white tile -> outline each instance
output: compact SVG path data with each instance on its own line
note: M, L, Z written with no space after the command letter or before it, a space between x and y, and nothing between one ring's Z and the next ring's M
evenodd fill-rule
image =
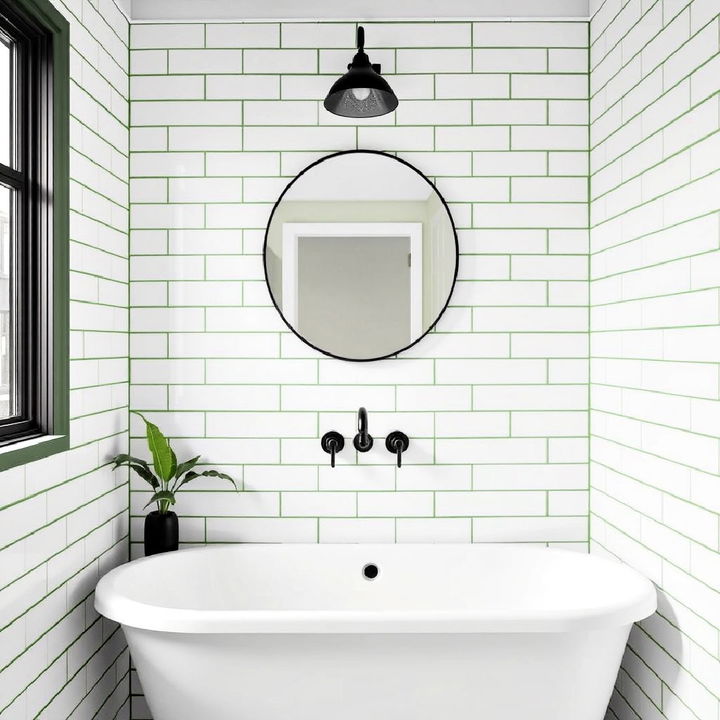
M229 176L268 176L277 174L279 167L279 154L270 152L207 152L206 157L206 175Z
M204 281L176 281L169 283L168 294L168 302L170 306L223 306L240 304L242 297L242 284L238 282Z
M579 517L549 517L527 518L479 518L473 519L473 542L536 542L559 541L566 542L587 540L587 517Z
M226 23L210 23L206 25L206 47L237 48L248 48L259 47L270 48L279 46L280 25L272 23Z
M167 73L167 51L163 49L161 50L134 50L130 52L130 72L136 75L152 74L150 75Z
M465 125L470 122L471 114L471 103L467 100L436 100L430 101L414 100L408 100L399 105L395 113L397 124L412 125Z
M516 49L509 51L505 48L481 48L473 50L473 70L477 73L500 72L508 73L523 72L545 72L548 68L547 51L543 49ZM551 50L550 53L558 51Z
M280 97L280 78L266 75L235 75L220 74L206 76L206 98L211 99L274 99Z
M161 153L145 152L143 153L132 153L130 161L130 171L132 176L139 177L153 176L154 177L198 175L203 175L203 156L199 153Z
M513 128L512 143L512 150L587 150L587 128L583 127L571 126L521 127Z
M130 149L136 151L167 150L167 132L165 128L145 127L139 128L132 128L130 132Z
M309 518L265 518L261 519L249 518L238 519L234 518L207 518L207 540L211 542L294 542L305 543L317 541L317 521Z
M249 101L244 104L245 120L245 125L313 125L318 123L317 103L308 101L284 101Z
M320 518L319 523L319 541L326 543L389 543L395 541L395 520L391 518L364 518L342 519L330 519Z
M378 410L395 410L394 388L390 387L353 386L332 386L328 385L319 387L307 386L286 386L282 388L282 410L357 410L364 402L368 406Z
M278 356L279 350L279 339L275 333L229 333L176 332L169 335L169 352L172 357L237 357L241 355L245 357L252 356L265 358Z
M200 99L204 99L205 85L204 78L200 76L186 75L181 77L159 76L145 76L133 77L131 81L131 95L133 100Z
M435 410L471 410L471 387L459 385L441 387L425 386L397 387L397 410L421 410L429 407Z
M547 175L547 154L543 152L497 152L488 151L473 153L473 174L481 176L493 175L506 176L532 176L536 175L543 176ZM476 117L483 118L483 113L481 109Z
M437 462L446 463L479 463L544 462L546 458L546 445L544 440L538 439L492 438L488 439L438 439L435 444L435 458Z
M132 49L149 48L165 48L202 47L204 40L204 26L199 24L132 24L131 29L131 45Z
M403 24L393 23L374 23L366 25L366 31L369 48L378 47L402 48L415 47L443 48L456 46L463 47L470 45L471 37L471 28L470 23L447 22L416 22Z
M585 409L587 405L587 387L581 384L574 385L544 385L525 387L508 385L488 386L475 387L473 394L473 410L564 410Z
M204 410L208 411L219 410L279 410L279 391L277 387L246 386L234 385L227 386L217 385L207 386L197 385L175 385L166 389L170 409L178 410Z
M435 417L435 437L465 437L469 438L503 436L510 435L510 419L508 414L504 413L472 412L438 412Z
M208 74L215 73L229 74L234 73L242 73L243 69L242 61L243 57L242 51L236 50L217 50L204 49L200 50L168 50L168 72L177 74L198 73Z
M548 464L515 466L511 465L492 465L484 464L475 466L473 470L473 488L479 490L573 490L586 489L588 485L588 469L586 464L574 464L552 465Z
M303 384L317 382L317 363L312 360L275 360L267 359L263 360L209 359L206 362L206 382L214 383L269 384L288 383L294 383Z
M583 99L588 97L588 80L586 75L568 74L549 74L545 75L531 74L526 75L520 74L513 74L511 84L511 97L516 98L572 98Z
M530 515L545 515L545 492L509 492L473 491L471 492L436 492L435 511L438 516L464 517L471 516L475 517L509 515L513 516Z
M353 23L299 23L282 23L282 48L328 48L335 47L348 49L355 46L356 29ZM376 29L373 27L373 44L377 47Z
M326 359L319 362L319 382L323 384L351 384L355 383L378 384L399 384L432 383L433 369L432 362L426 359L411 359L385 360L362 364L358 366L339 361Z
M350 491L355 490L367 491L369 490L395 490L395 468L387 465L381 466L367 465L361 468L351 464L347 465L338 465L334 468L327 465L319 467L319 483L318 487L321 491L334 490ZM349 449L352 438L348 437L346 441ZM422 466L411 466L415 468Z
M350 517L356 515L356 494L351 492L332 492L326 491L321 493L315 492L283 492L282 497L282 516L294 517L320 516L325 517Z
M586 73L588 69L588 51L583 48L563 49L557 48L551 48L548 53L548 72L571 72Z
M521 384L527 383L532 384L545 382L546 378L545 362L538 360L501 359L459 360L445 359L436 361L436 374L435 381L439 384L456 384L460 383L477 384L483 383L490 384L516 383Z
M541 23L525 22L481 22L473 24L473 42L476 47L501 47L505 48L518 47L574 47L585 48L587 43L587 24L583 22L545 22Z
M195 125L204 126L240 124L242 120L242 103L234 101L207 100L194 102L147 101L131 103L131 124L140 126L147 125L151 126L164 125Z
M437 127L435 133L436 149L443 150L510 150L510 136L508 128L502 127L475 127L453 128Z
M435 85L436 97L441 98L509 98L510 81L508 75L495 74L447 73L436 76Z
M288 128L284 127L246 127L244 131L244 150L304 150L313 149L330 151L346 149L354 143L355 132L352 128L340 127L333 128L323 127ZM375 130L380 128L368 128L367 130Z
M366 492L358 494L358 516L365 517L384 517L425 516L433 515L433 497L431 492L408 492Z
M397 490L466 490L471 488L471 467L461 465L434 465L430 466L410 465L404 467L397 471Z
M180 179L170 179L169 184L169 199L170 203L195 202L238 202L243 200L243 185L240 179L224 178L220 179L206 178L182 178Z
M472 68L472 57L470 49L460 48L456 49L401 49L397 50L397 73L417 73L422 72L441 73L470 72Z
M290 50L286 49L278 50L261 50L253 49L244 51L244 72L249 73L288 73L292 74L317 72L318 55L316 50Z
M400 518L396 520L397 526L396 541L400 543L448 543L469 542L471 538L471 521L466 518L431 518L427 519L413 518Z

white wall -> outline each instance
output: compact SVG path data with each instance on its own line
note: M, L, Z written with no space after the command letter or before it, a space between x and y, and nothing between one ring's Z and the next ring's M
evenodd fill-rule
M720 134L718 130L720 67L717 0L626 2L608 0L597 9L591 22L592 356L591 480L592 550L613 554L641 570L660 586L660 611L633 631L609 715L623 720L718 718L720 597L719 515L720 509L719 295L720 271Z
M99 617L92 607L94 585L104 572L128 558L128 492L126 475L113 475L103 463L127 447L127 174L128 136L127 97L128 23L111 2L72 1L55 4L70 22L70 168L71 420L69 452L0 473L0 716L5 720L41 717L49 720L129 717L129 664L124 639L116 625Z
M587 24L581 23L461 23L368 25L366 29L372 60L380 62L402 100L396 114L358 124L326 113L320 101L353 52L354 24L279 24L137 25L132 27L131 80L132 404L168 430L180 455L199 453L242 478L244 492L236 494L223 485L199 482L178 503L184 542L256 541L507 540L560 543L584 548L587 537L587 314L586 275ZM275 199L296 172L326 152L357 147L397 152L435 180L449 202L461 234L460 278L452 303L437 332L397 360L367 364L344 363L316 354L288 332L271 304L262 275L263 230ZM397 473L381 441L366 457L345 450L332 472L318 437L333 427L351 438L359 405L369 407L371 431L379 438L398 426L413 438L405 467ZM133 541L139 543L147 488L135 483L132 494ZM135 425L133 450L142 452L141 428Z

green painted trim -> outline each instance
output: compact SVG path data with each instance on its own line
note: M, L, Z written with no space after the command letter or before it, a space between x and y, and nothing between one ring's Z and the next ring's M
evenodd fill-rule
M69 444L67 435L39 441L28 447L23 447L13 448L13 445L9 445L0 452L0 472L56 454L68 450ZM21 440L19 444L23 444Z

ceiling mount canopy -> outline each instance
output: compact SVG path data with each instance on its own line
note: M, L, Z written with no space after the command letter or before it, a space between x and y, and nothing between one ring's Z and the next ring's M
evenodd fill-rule
M398 104L398 100L388 83L381 75L381 65L371 63L368 56L364 51L365 39L364 28L360 25L357 30L357 52L352 61L348 66L348 72L334 83L324 101L324 107L331 113L345 117L360 118L377 117L394 111Z

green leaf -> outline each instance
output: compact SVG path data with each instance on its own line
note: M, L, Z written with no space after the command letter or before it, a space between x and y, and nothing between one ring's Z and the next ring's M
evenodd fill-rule
M177 490L185 484L198 477L204 476L209 477L217 477L221 479L225 479L231 482L237 491L237 486L235 480L230 476L215 470L207 470L200 473L193 471L188 472L179 484L176 489Z
M127 454L120 454L111 460L114 464L113 470L114 470L121 466L125 465L136 464L144 466L149 468L147 461L132 456Z
M179 478L185 473L192 469L196 465L199 460L201 456L197 456L178 465L175 472L175 479Z
M135 471L138 475L151 485L154 489L160 487L160 483L154 474L152 473L147 465L144 466L135 464L129 464L129 467Z
M165 479L168 481L175 477L176 472L178 463L176 455L172 448L170 448L171 456L171 467L169 477Z
M164 502L170 505L174 505L176 501L175 502L175 497L173 492L166 490L162 490L157 492L156 492L144 507L146 508L154 502Z
M141 413L135 412L142 418L146 425L146 434L148 446L153 458L153 463L156 475L163 481L169 481L172 477L175 471L177 463L174 459L174 454L167 439L157 426L148 421Z

